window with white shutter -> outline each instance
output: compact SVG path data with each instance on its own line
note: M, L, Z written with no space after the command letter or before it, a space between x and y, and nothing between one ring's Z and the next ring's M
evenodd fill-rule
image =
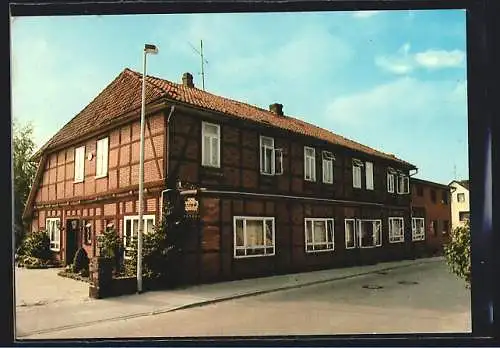
M367 191L368 190L372 190L374 189L373 170L373 163L371 162L366 162L365 165L366 186Z
M84 173L85 151L85 146L83 146L75 149L74 160L74 181L75 183L84 181Z
M104 177L107 175L108 169L108 138L103 138L97 142L96 157L96 177Z

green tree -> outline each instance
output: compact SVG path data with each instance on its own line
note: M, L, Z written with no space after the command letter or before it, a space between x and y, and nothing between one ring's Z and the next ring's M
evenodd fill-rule
M14 228L15 248L19 247L23 239L28 226L23 221L22 216L33 181L36 173L37 165L29 160L35 149L35 144L33 140L33 127L31 123L21 126L14 119L13 128L13 158L14 212Z
M470 227L468 221L464 226L460 226L454 229L451 234L449 243L444 248L445 258L448 265L452 272L461 278L466 281L467 288L470 286L471 272L471 248Z

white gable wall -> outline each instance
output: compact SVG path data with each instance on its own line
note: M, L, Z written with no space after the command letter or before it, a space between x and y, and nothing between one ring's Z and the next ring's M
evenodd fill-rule
M450 185L452 191L451 196L451 208L452 226L452 230L459 226L461 226L465 223L459 220L460 212L469 212L469 201L470 203L469 196L469 191L461 185L455 182ZM458 194L462 192L465 196L465 202L458 202Z

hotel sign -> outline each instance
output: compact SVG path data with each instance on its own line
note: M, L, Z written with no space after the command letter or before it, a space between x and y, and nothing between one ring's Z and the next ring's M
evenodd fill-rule
M190 197L185 200L185 211L188 212L192 213L194 212L198 212L199 207L199 203L194 197Z

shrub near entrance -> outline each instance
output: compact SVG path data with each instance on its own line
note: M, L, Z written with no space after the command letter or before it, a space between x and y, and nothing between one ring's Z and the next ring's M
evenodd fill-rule
M18 251L19 265L29 268L45 268L52 264L53 264L52 256L52 252L50 249L50 237L43 229L42 231L32 232L24 239L22 244Z

